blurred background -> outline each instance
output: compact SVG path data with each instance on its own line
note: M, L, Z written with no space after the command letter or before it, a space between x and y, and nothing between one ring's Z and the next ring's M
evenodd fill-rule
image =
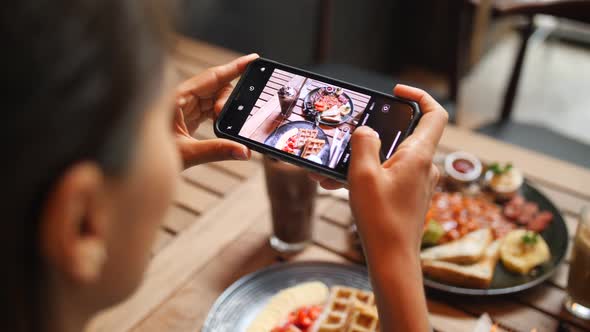
M590 0L378 0L366 1L344 0L310 0L288 1L266 0L249 1L227 0L184 0L182 7L182 35L241 52L257 52L269 58L389 93L394 83L402 82L426 89L444 105L456 125L590 168L590 8Z

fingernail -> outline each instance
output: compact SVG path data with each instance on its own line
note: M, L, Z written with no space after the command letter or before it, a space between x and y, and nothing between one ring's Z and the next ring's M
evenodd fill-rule
M249 160L249 156L246 150L234 150L232 153L232 157L237 160Z

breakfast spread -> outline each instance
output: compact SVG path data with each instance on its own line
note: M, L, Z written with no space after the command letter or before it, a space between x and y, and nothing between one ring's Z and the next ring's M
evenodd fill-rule
M462 152L456 152L446 156L442 170L443 175L433 195L430 207L426 215L422 242L421 261L424 274L435 279L457 286L477 288L488 288L491 284L496 266L499 261L506 270L519 275L528 275L534 273L535 268L549 261L551 257L549 246L540 233L548 227L554 217L550 211L542 211L537 203L529 201L519 193L525 179L522 172L509 163L504 165L496 163L485 166L473 155Z
M352 111L352 102L348 96L344 92L343 88L336 88L329 86L325 86L312 91L306 98L306 113L310 118L314 118L318 117L324 124L335 125L344 122Z
M369 332L379 331L379 321L373 293L355 288L340 286L334 286L330 289L321 282L307 282L283 290L273 296L247 329L247 332Z

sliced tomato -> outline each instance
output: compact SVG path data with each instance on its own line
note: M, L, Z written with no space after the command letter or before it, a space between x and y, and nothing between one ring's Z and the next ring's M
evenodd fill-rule
M295 312L291 312L288 317L288 323L293 324L296 322L297 318L297 316Z
M322 309L321 307L315 306L311 308L309 312L309 316L312 320L316 320L321 315Z
M307 317L308 319L306 309L305 307L300 309L299 310L297 313L297 317L296 324L298 325L302 324L303 320L305 320Z
M326 107L326 104L324 103L325 102L319 101L314 104L316 110L321 112L325 111Z

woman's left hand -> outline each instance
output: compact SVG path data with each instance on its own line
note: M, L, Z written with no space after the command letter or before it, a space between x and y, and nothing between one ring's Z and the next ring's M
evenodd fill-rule
M197 140L191 135L204 120L215 119L222 109L230 95L233 88L231 82L242 74L249 63L258 58L258 54L251 54L236 59L226 64L210 68L180 84L177 89L174 129L177 143L185 169L199 164L224 160L247 160L251 157L249 149L239 143L224 139Z

